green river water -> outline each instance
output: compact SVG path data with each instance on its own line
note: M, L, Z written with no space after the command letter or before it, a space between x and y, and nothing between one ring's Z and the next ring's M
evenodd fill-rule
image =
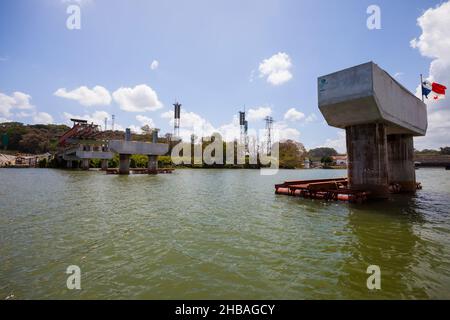
M336 177L346 176L343 170L281 170L275 176L261 176L259 170L177 170L171 175L148 176L144 175L118 176L95 172L36 169L0 169L0 300L12 295L16 299L313 299L450 298L450 172L443 169L419 169L416 176L424 188L414 196L395 196L388 200L360 205L295 198L274 194L274 184L285 180ZM81 268L81 290L67 290L65 270L71 264ZM370 291L366 285L368 265L378 265L381 270L381 290Z

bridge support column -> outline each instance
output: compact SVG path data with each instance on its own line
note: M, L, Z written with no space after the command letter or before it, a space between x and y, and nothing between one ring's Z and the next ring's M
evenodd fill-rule
M158 170L158 156L156 155L149 155L148 158L148 173L151 174L157 174Z
M352 189L358 189L370 191L372 198L386 198L389 192L388 173L388 164L386 130L385 125L380 123L367 124L350 126L346 128L346 136L348 159L348 171L349 187Z
M72 169L73 168L73 164L72 160L68 160L66 163L66 165L68 169Z
M89 159L83 159L82 162L82 169L85 170L89 170L89 161L90 163Z
M128 154L119 154L119 174L124 175L128 175L130 172L130 155Z
M106 171L108 168L108 160L106 159L102 159L101 162L101 170Z
M388 166L389 170L388 174L389 178L389 183L395 183L400 185L402 192L416 192L416 182L414 162L414 158L413 135L399 134L397 135L388 135L387 138L388 156L389 164Z

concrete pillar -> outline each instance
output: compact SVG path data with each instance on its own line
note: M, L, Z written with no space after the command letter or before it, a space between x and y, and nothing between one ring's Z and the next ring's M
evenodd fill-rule
M130 128L126 128L125 135L125 141L131 141L131 130Z
M66 164L68 166L66 167L70 169L73 168L73 164L72 160L68 160Z
M151 174L157 174L158 166L158 156L156 155L149 155L148 158L148 173Z
M395 183L401 185L401 192L412 192L416 191L416 182L414 162L414 154L413 139L412 135L400 134L387 136L388 157L389 162L388 166L389 172L388 170L389 183Z
M158 143L158 129L154 129L152 132L152 143Z
M82 162L82 169L85 170L89 170L89 159L83 159Z
M119 174L124 175L128 175L130 172L130 155L128 154L119 154L119 161L120 159L119 166Z
M377 123L358 125L346 127L346 135L348 159L348 171L349 187L352 189L357 189L370 191L373 198L383 198L387 197L389 191L388 174L388 165L386 131L385 124Z
M106 159L102 159L101 162L101 170L106 171L108 168L108 160Z

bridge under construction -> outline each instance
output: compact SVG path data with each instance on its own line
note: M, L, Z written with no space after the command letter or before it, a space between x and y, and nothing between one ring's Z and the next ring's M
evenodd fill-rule
M158 169L158 156L167 154L169 148L168 144L162 143L158 143L158 130L154 129L152 132L152 142L131 141L131 133L130 129L126 129L124 140L107 140L103 133L97 125L81 119L70 119L73 123L73 127L62 135L58 142L58 150L57 159L66 161L67 168L73 168L74 161L81 162L82 169L89 170L90 160L95 159L101 160L101 168L109 173L114 173L126 175L130 173L130 155L137 154L148 156L148 165L146 169L138 171L141 173L155 174L162 173L170 173L172 170L164 169ZM108 161L114 158L114 154L119 154L119 169L108 169Z

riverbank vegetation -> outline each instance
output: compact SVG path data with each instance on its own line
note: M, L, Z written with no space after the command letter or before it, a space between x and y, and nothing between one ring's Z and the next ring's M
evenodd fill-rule
M33 154L56 153L58 140L66 131L70 129L68 126L51 124L47 125L28 125L18 122L10 122L6 123L0 123L0 145L1 153L13 155L17 153ZM286 140L278 143L279 151L279 167L289 169L302 168L306 159L309 159L310 163L317 162L322 163L325 167L330 167L332 163L332 157L337 156L338 152L334 148L324 147L315 148L307 151L301 142L290 140ZM191 162L181 165L175 165L169 155L159 157L159 167L166 167L214 168L259 168L261 163L251 165L247 156L246 165L226 164L226 144L224 141L223 146L223 164L218 164L208 165L203 162L200 164L195 164L193 156L194 145L191 143ZM450 155L450 147L443 147L439 150L425 149L420 151L415 150L416 157L423 156L429 156ZM129 165L133 168L146 168L148 161L147 156L141 155L132 155ZM101 133L101 139L107 140L111 140L115 139L120 140L124 138L124 132L120 131L107 131ZM150 130L143 130L142 134L133 133L132 138L135 141L151 141L151 134ZM179 142L170 140L170 134L158 139L159 143L168 143L171 149ZM53 167L64 166L64 163L58 164L55 160L47 161L38 164L41 167ZM109 167L118 167L119 161L117 154L109 162ZM213 139L206 139L201 142L202 153L208 145L212 143ZM101 168L101 161L94 159L90 164L92 168ZM237 163L236 159L237 151L235 145L235 159L234 163Z
M56 151L58 139L63 133L69 129L69 127L65 125L39 125L41 124L33 125L25 125L19 122L0 123L0 135L1 139L0 141L2 152L6 153L11 152L17 152L31 154L39 154Z

